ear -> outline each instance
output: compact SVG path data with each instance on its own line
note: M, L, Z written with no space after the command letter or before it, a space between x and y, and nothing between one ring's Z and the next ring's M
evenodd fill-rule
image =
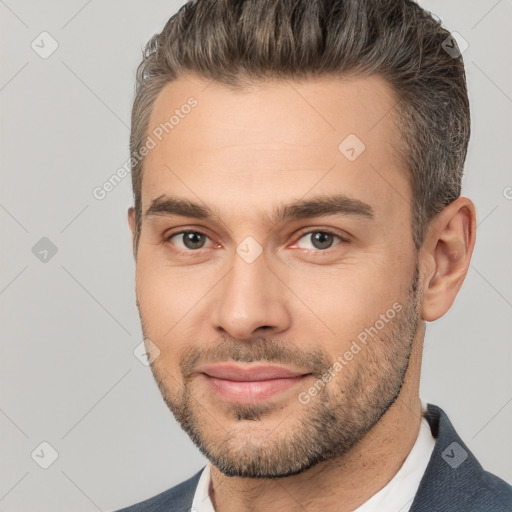
M476 210L472 201L464 197L459 197L440 212L431 222L427 230L424 242L420 250L420 257L422 272L422 318L426 321L433 321L444 315L451 307L460 289L468 271L476 237Z
M135 234L135 211L134 207L130 207L127 212L127 214L128 222L131 234L132 245L132 249L134 254L135 259L136 257L136 252L134 242L136 241L134 240Z

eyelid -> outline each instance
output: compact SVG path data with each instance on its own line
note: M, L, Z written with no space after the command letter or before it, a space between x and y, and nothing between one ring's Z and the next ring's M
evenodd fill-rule
M298 233L294 238L293 246L297 245L298 241L306 235L316 233L324 233L332 235L339 238L342 242L346 243L350 242L350 236L347 234L342 234L330 228L316 227L314 228L306 228ZM317 249L318 251L325 252L331 248L325 250Z
M196 249L184 249L175 245L170 242L170 239L178 235L184 235L182 234L192 233L204 236L205 237L217 246L220 243L214 242L208 234L201 230L193 228L183 228L176 231L171 231L163 234L163 243L172 245L175 251L182 254L185 253L190 254L194 253L195 254L204 252L204 251L216 247L203 247Z
M197 229L187 228L183 228L176 231L165 232L163 236L164 240L167 241L171 238L177 235L191 233L199 234L204 236L208 238L210 238L208 234L201 231Z
M291 247L296 247L300 239L309 234L318 233L325 233L339 238L344 243L348 243L351 237L347 234L341 234L330 228L316 227L309 227L302 230L296 235L294 237ZM202 230L194 228L183 228L163 234L163 239L164 243L170 243L170 239L175 236L190 233L198 234L204 236L218 247L219 242L214 242L210 236ZM183 253L200 253L211 248L212 247L202 247L198 249L183 249L170 244L174 246L176 251ZM330 247L324 250L320 249L312 249L321 252L326 252L333 248Z

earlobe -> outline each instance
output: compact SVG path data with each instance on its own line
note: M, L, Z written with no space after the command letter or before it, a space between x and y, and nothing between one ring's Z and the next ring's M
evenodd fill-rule
M426 254L422 255L430 260L430 272L424 277L423 292L422 316L425 321L433 321L444 315L451 307L467 274L476 238L476 213L474 204L468 199L461 197L450 204L434 219L433 224L427 235L428 239L424 245Z
M127 212L128 222L132 236L132 240L133 239L135 224L135 212L134 207L130 207Z
M135 211L134 207L130 207L127 212L127 214L128 222L131 234L132 248L135 260L136 258L135 237Z

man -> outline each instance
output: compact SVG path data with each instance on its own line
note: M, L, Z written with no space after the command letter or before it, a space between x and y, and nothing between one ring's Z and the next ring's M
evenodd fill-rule
M512 509L512 487L483 470L441 409L418 398L425 325L448 312L466 276L475 242L476 217L474 203L460 195L462 171L469 137L469 109L462 58L442 48L450 34L413 2L404 0L200 0L186 4L148 44L140 67L132 118L131 153L135 204L128 215L136 261L136 294L149 360L163 399L210 464L185 482L125 511L408 511L503 511Z

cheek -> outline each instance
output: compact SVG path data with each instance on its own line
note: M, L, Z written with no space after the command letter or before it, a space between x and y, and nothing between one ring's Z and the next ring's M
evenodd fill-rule
M152 329L165 327L170 328L179 321L200 302L209 286L209 279L205 272L198 273L195 268L173 267L160 263L151 262L149 258L140 258L137 265L136 278L136 291L142 316Z
M160 353L156 366L165 376L167 370L180 378L178 368L183 352L190 346L191 342L204 338L201 331L207 323L198 320L198 316L204 307L206 293L212 286L208 277L204 272L200 276L193 269L173 268L165 265L153 263L147 263L141 258L138 262L136 274L136 289L140 313L144 330L144 335L157 345ZM169 384L174 383L170 376Z
M291 296L297 332L309 333L310 337L318 337L310 341L317 344L322 339L331 341L325 347L335 358L354 339L367 328L371 327L397 303L405 304L409 282L408 269L391 267L391 257L386 261L382 258L368 258L367 262L360 260L333 267L312 266L307 271L299 270L290 271L287 276L287 283L293 292Z

